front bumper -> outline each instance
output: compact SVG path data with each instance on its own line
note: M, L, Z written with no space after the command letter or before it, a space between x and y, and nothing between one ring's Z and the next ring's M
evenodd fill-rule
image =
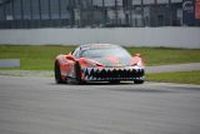
M113 80L126 81L143 80L144 80L144 77L145 71L143 67L134 66L132 67L126 67L116 68L112 67L98 68L84 68L80 71L82 71L82 80L87 81L115 81Z

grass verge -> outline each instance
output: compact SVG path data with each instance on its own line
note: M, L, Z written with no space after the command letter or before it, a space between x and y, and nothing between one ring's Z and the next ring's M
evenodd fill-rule
M8 69L12 69L33 70L51 70L53 69L54 61L55 57L59 54L64 53L62 54L67 53L73 50L76 46L61 46L57 45L53 46L47 45L32 46L26 45L0 45L0 58L19 58L21 62L21 67L19 68L6 68ZM200 62L200 49L185 49L163 48L153 48L139 47L141 48L135 47L131 47L129 48L125 48L132 54L137 53L141 53L144 59L147 66L156 65L175 64L179 63L183 63Z
M51 46L45 45L37 46L19 45L0 45L0 58L19 58L21 63L21 67L19 68L6 68L9 69L13 69L32 70L51 70L53 69L54 61L55 57L59 54L63 54L68 53L74 49L74 46Z
M186 84L195 84L200 85L200 71L193 71L189 72L177 72L163 73L147 74L146 77L148 81L163 82L177 83Z
M145 61L145 64L149 66L160 65L177 64L185 63L200 62L200 49L187 49L169 48L147 48L145 47L135 48L131 47L133 48L128 48L128 51L132 54L133 54L137 52L141 53Z

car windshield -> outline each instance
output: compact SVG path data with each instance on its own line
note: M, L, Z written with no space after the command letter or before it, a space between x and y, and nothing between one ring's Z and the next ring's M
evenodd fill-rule
M127 59L131 58L131 55L124 49L120 47L113 47L111 48L106 48L90 49L84 50L80 53L80 57L95 58L102 58L106 57L111 56L122 58L125 59L123 58L127 58Z

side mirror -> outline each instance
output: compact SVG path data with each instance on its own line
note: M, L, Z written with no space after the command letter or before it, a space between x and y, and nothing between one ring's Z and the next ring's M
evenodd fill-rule
M132 65L135 65L144 66L144 63L140 53L137 53L133 55L132 60Z
M135 52L134 57L136 56L137 57L141 57L141 54L140 53L136 53Z
M75 57L72 55L66 55L66 57L65 57L67 60L76 61Z

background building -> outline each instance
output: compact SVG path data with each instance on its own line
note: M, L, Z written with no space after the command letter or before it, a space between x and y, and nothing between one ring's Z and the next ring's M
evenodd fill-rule
M200 26L199 9L199 5L198 7L199 0L0 0L0 28L32 28L55 27L143 27L147 26L151 27L164 26L181 26L185 25L194 26Z

